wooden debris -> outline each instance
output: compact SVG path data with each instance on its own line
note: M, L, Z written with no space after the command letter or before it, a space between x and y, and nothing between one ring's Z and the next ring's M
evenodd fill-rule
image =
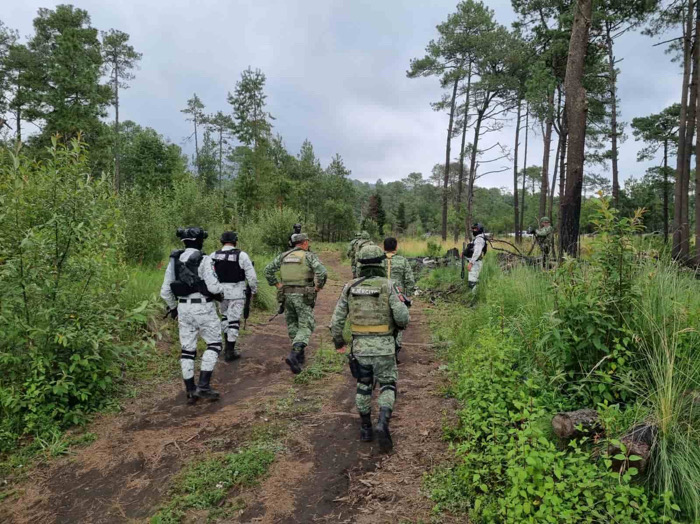
M597 411L592 409L582 409L575 411L558 413L552 420L552 426L556 435L563 439L568 439L577 438L594 433L598 433L602 431L602 427L600 423Z

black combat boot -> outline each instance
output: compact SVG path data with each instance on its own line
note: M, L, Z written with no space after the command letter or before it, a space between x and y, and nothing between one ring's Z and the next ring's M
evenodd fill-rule
M184 380L186 390L187 400L187 405L194 405L198 400L195 394L196 389L196 385L193 377Z
M240 358L240 352L236 348L236 341L230 341L226 340L225 344L224 357L225 362L231 362Z
M360 440L364 442L370 442L374 440L374 434L371 419L371 412L364 414L360 413L361 421Z
M214 371L200 371L199 383L198 384L194 395L198 398L213 400L218 400L220 396L219 392L211 388L210 383L211 377Z
M306 344L302 343L295 343L293 346L294 351L298 352L297 353L297 360L301 366L305 363L305 350Z
M383 406L380 410L378 422L375 429L381 452L389 452L393 447L393 443L389 429L389 423L391 416L392 410Z
M301 373L301 365L298 359L299 353L293 349L285 360L291 370L293 374L297 374Z

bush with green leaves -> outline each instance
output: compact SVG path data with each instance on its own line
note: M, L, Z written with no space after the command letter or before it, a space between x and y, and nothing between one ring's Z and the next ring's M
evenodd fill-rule
M168 198L171 192L155 191L140 187L135 187L122 192L119 197L119 205L125 224L125 238L124 253L126 260L133 263L154 264L163 260L170 238L174 236L171 224L173 219L168 216Z
M102 406L120 370L120 356L128 349L120 337L135 318L145 321L144 305L134 312L125 311L120 305L120 295L127 276L120 258L124 245L123 222L109 179L91 177L84 145L76 140L64 146L55 139L45 161L37 162L18 150L0 152L0 286L4 290L0 308L0 426L0 449L10 449L21 434L51 434L55 427L82 422L89 412Z

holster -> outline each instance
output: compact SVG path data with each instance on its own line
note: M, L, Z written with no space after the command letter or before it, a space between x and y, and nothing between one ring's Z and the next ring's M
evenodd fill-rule
M316 296L316 292L314 287L306 287L304 293L304 303L307 305L312 308L315 306Z
M348 356L349 365L352 377L356 379L360 378L360 364L352 352Z

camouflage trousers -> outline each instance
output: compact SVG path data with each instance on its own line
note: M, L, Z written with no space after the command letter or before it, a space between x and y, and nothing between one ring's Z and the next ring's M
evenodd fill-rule
M395 354L390 355L374 356L363 356L355 355L361 367L361 372L357 383L356 406L360 414L366 414L371 411L372 393L375 381L379 384L379 390L378 405L380 409L385 407L393 410L396 397L396 384L398 380L398 372Z
M236 341L239 335L240 325L240 319L243 313L245 303L245 299L238 299L230 300L224 299L220 305L220 310L222 315L221 322L222 331L228 341L232 342Z
M207 346L202 356L201 367L202 371L213 371L222 348L220 325L214 302L206 303L178 303L178 318L179 336L181 347L181 367L183 379L188 379L194 376L195 361L197 348L197 342L199 335L203 338Z
M293 344L300 343L308 346L309 340L315 328L315 322L313 306L308 303L308 299L302 294L285 294L285 317L289 336Z

